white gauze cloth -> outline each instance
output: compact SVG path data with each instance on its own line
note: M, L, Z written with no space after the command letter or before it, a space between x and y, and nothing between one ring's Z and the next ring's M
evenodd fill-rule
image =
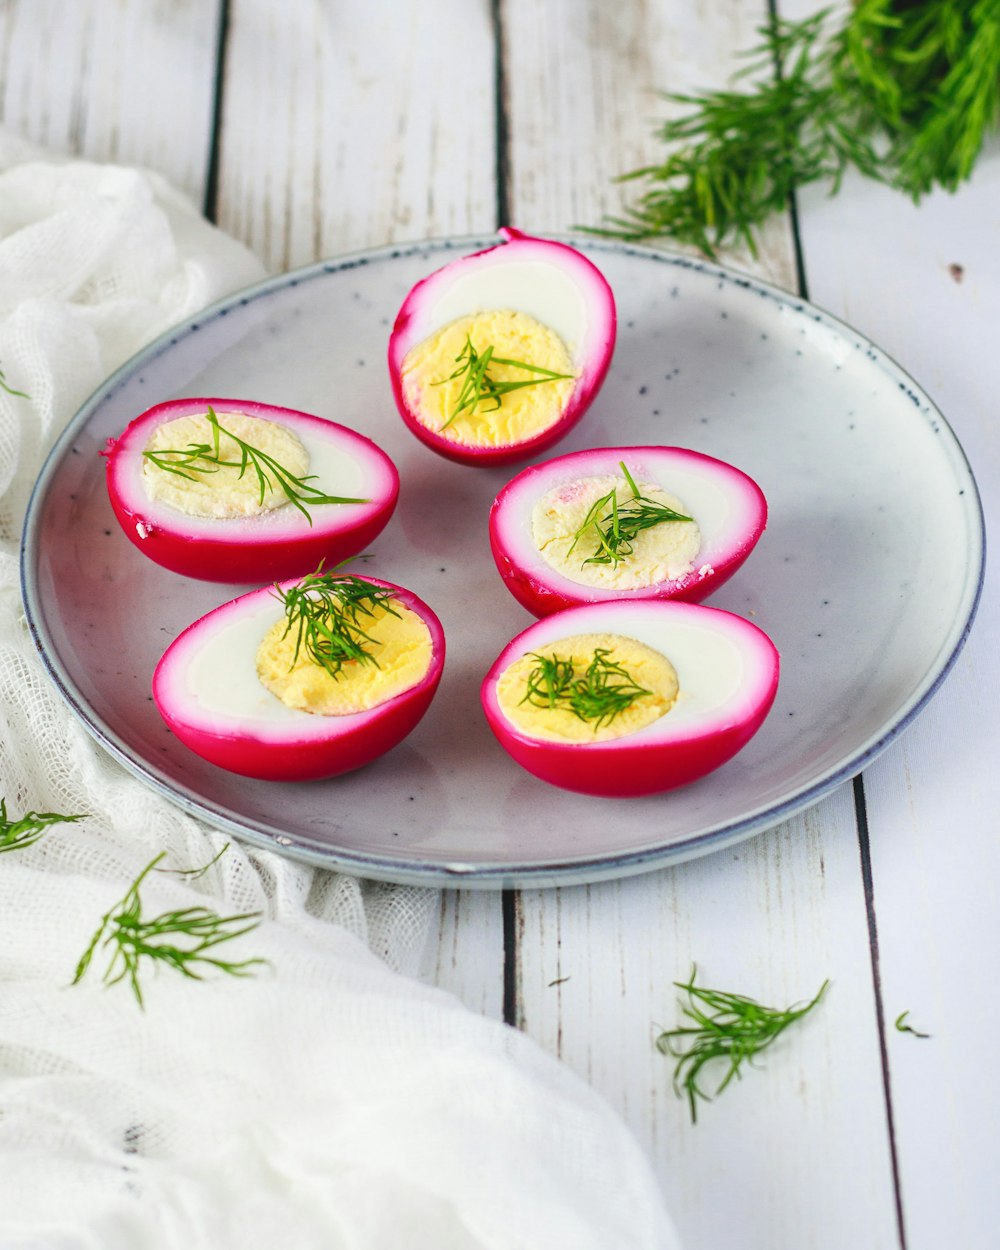
M222 913L261 912L260 927L218 949L222 957L268 961L255 975L239 979L210 971L201 983L159 965L144 973L145 1010L140 1010L127 985L102 986L108 954L99 950L85 979L69 986L78 960L100 920L154 855L166 851L165 868L192 868L209 862L226 840L148 790L94 745L50 686L27 635L18 588L18 542L32 482L61 427L110 372L163 329L261 274L261 265L152 173L45 157L0 132L0 370L29 400L0 391L0 790L11 818L32 811L88 814L79 823L54 826L33 846L0 854L0 1250L255 1250L460 1250L666 1250L677 1245L648 1163L620 1121L587 1086L519 1033L468 1011L450 996L410 978L437 910L436 892L358 882L234 845L200 878L152 873L141 889L144 916L200 905Z

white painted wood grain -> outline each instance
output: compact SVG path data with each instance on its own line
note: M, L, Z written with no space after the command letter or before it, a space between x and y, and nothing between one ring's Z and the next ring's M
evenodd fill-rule
M1000 606L995 577L988 576L977 621L967 645L944 686L905 736L866 773L874 889L908 1250L930 1250L947 1244L982 1250L997 1245L1000 1202L994 1175L1000 1117L1000 1088L992 1058L1000 1011L994 991L1000 936L1000 772L997 767ZM817 301L860 327L927 388L962 441L982 492L988 523L1000 511L1000 426L998 422L1000 294L1000 144L993 141L971 184L954 196L935 194L918 208L886 188L851 178L836 201L811 193L803 198L802 215L810 290ZM913 1025L933 1035L921 1041L891 1027L904 1009Z
M6 127L52 150L96 159L144 165L160 172L202 204L210 150L219 0L19 0L0 3L0 119Z
M757 41L756 29L767 13L766 3L719 0L695 4L645 2L607 3L602 0L503 0L501 7L510 125L510 202L512 222L526 230L565 231L578 226L599 227L634 200L644 184L616 182L623 173L658 162L664 151L655 131L662 122L682 108L662 99L665 92L689 92L708 86L723 86L740 63L736 54ZM794 289L795 273L788 219L778 218L766 225L756 258L743 248L729 250L723 258L727 264ZM694 252L693 248L671 244L674 251Z
M857 849L848 832L854 821L849 786L797 819L736 848L635 881L524 895L521 913L520 977L525 1029L587 1078L624 1116L654 1159L686 1250L797 1248L893 1250L897 1241L863 894L858 885ZM787 1031L745 1077L700 1109L697 1125L672 1088L673 1063L653 1046L657 1031L682 1024L674 981L685 979L695 963L700 984L747 995L779 1009L811 998L827 977L832 983L814 1013ZM724 1076L725 1068L705 1073L707 1088Z
M504 962L504 935L499 893L492 891L446 890L441 892L437 912L437 922L428 933L422 961L416 973L421 979L453 994L470 1009L492 1019L503 1020Z
M488 4L438 0L428 6L385 0L294 0L277 6L270 0L232 0L225 77L219 223L251 246L273 270L284 270L327 256L397 241L493 230L495 223L493 44Z

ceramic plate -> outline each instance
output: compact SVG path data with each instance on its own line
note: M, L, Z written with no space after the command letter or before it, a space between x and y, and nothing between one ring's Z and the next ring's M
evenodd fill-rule
M532 620L506 592L490 558L486 522L489 504L514 470L468 468L442 460L414 439L395 412L384 362L389 325L410 285L453 256L494 241L467 239L369 252L279 277L219 304L134 357L75 417L46 463L30 505L21 565L28 621L52 678L91 733L129 768L182 807L250 843L354 874L395 881L485 886L570 884L630 874L720 848L801 811L860 770L906 726L940 684L969 632L984 569L982 516L974 480L954 435L923 391L873 344L815 307L766 284L706 263L617 244L578 243L608 277L619 302L619 340L611 372L594 407L554 454L599 445L661 443L693 448L732 462L758 480L770 503L770 526L746 565L710 602L746 616L772 636L784 659L778 700L759 735L732 762L694 786L646 800L601 800L558 791L522 772L493 740L477 701L481 677L508 640ZM136 414L155 403L183 394L243 397L317 413L361 430L385 448L401 470L401 504L364 570L409 587L436 609L449 638L446 672L434 705L412 736L379 761L352 775L312 784L258 783L215 769L187 751L166 730L148 693L154 665L169 641L194 619L244 589L189 581L157 567L127 542L111 515L100 451Z

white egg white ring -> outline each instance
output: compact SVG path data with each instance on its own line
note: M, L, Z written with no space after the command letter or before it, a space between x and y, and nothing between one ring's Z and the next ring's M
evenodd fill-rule
M762 491L748 475L723 461L687 449L658 446L594 448L564 455L523 470L497 494L489 520L491 545L499 570L518 599L537 614L584 602L657 597L702 598L734 571L754 547L766 525L767 507ZM657 485L681 501L700 529L701 545L689 572L682 577L631 589L594 587L567 577L549 564L532 538L532 513L539 500L551 490L586 477L621 476L620 462L624 462L635 481Z

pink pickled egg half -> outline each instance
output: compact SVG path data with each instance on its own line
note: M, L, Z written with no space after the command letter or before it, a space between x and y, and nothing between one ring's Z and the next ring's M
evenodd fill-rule
M300 781L331 777L359 768L396 746L415 728L430 704L442 674L445 652L444 632L435 613L415 594L388 582L366 577L368 582L392 591L392 602L409 609L425 623L430 643L428 668L410 687L366 710L340 715L322 715L289 706L258 679L256 664L257 651L266 634L285 616L284 606L274 592L296 585L296 579L247 593L217 608L185 629L170 645L155 668L152 686L153 698L166 724L185 746L214 765L249 777L278 781Z
M768 508L762 491L746 473L720 460L688 449L659 446L595 448L560 456L523 470L498 493L489 516L490 545L499 573L514 597L536 617L581 604L614 600L671 599L699 602L719 587L744 563L765 529ZM655 515L658 507L691 520L668 520L628 533L628 520L642 512ZM622 471L623 464L641 496L638 500ZM616 510L620 542L612 544Z
M466 464L486 466L524 460L557 442L579 421L601 387L610 364L616 337L616 311L612 290L598 268L574 247L503 228L499 245L452 261L415 285L400 308L389 340L388 365L396 404L405 423L419 440L441 455ZM410 353L450 326L465 325L464 319L507 312L558 337L567 354L567 379L559 383L559 402L531 428L502 425L511 397L502 395L494 413L492 403L482 400L467 421L428 416L435 389L457 366L454 351L420 382ZM524 335L525 349L512 349L521 363L541 363L536 353L546 335ZM486 327L469 335L480 356L487 350L490 330ZM513 368L502 376L521 381L537 375ZM531 387L533 395L544 396L546 384ZM495 433L483 434L494 419L498 422Z
M307 573L324 561L329 567L360 553L384 528L397 505L399 478L392 460L370 440L351 429L315 415L241 399L185 398L156 405L132 421L120 437L108 443L106 480L113 511L129 541L157 564L188 577L227 583L268 582ZM169 422L206 416L210 408L223 431L239 430L243 442L259 451L271 447L274 459L323 495L360 502L316 503L304 492L305 513L292 503L278 485L276 473L261 461L273 506L258 510L260 480L251 457L238 484L245 497L239 506L228 501L240 469L232 465L242 454L235 442L220 441L221 456L231 466L220 471L204 460L190 460L190 448L202 440L211 447L211 433L156 433ZM173 455L167 459L190 477L153 470L146 450L157 437ZM201 492L200 515L192 514L174 497L192 484ZM210 516L238 506L250 511Z
M490 669L481 687L481 703L493 733L512 759L531 774L557 787L597 796L624 797L647 795L673 789L700 779L730 760L760 728L775 698L779 676L779 654L769 638L755 625L727 611L675 601L621 600L566 609L534 623L510 642ZM676 675L676 697L665 713L634 731L602 741L555 741L543 736L547 708L537 708L530 732L514 723L497 694L504 673L522 657L533 657L545 647L557 656L564 639L609 635L645 646L668 660Z

